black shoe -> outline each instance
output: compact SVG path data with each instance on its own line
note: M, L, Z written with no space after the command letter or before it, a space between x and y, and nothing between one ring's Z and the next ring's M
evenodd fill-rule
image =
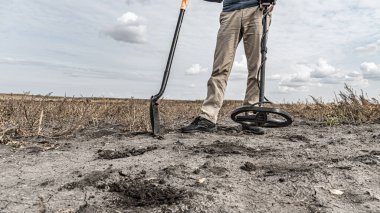
M263 135L265 134L265 130L263 128L255 126L246 125L242 125L242 130L246 132L258 135Z
M181 132L185 133L202 132L211 132L216 130L216 125L212 122L206 119L201 117L197 117L191 124L182 128L181 127Z

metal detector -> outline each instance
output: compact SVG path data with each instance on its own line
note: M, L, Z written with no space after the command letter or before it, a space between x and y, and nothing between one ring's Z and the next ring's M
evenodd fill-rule
M260 2L263 12L263 33L261 45L261 65L259 71L260 76L259 85L260 91L259 98L259 102L254 104L250 106L245 106L237 109L232 112L231 116L232 120L243 125L250 126L255 126L269 128L279 128L288 126L292 124L293 120L290 114L283 110L276 108L270 108L264 107L265 104L269 104L271 102L266 101L264 90L265 88L265 74L267 55L268 21L269 7L276 5L276 0L261 0Z
M160 135L160 125L158 103L159 100L162 96L166 88L168 80L170 73L170 71L174 56L181 27L182 23L185 13L187 7L189 3L189 0L182 0L179 17L178 20L174 36L167 63L162 82L161 87L159 93L151 97L150 108L150 115L152 130L154 135Z

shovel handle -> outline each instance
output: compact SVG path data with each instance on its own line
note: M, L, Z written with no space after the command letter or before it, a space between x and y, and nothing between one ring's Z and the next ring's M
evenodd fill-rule
M189 3L189 0L182 0L181 8L182 10L186 10L187 7Z

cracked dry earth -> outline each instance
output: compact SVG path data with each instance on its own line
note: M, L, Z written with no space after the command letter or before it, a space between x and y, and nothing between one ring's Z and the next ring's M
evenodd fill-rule
M216 133L181 134L173 130L166 133L164 138L156 139L147 134L124 134L113 129L100 129L88 130L71 139L55 140L44 138L21 139L0 146L0 212L179 212L370 212L380 212L380 124L327 127L321 124L298 120L292 127L281 129L270 129L264 136L257 136L241 131L231 123L224 123Z

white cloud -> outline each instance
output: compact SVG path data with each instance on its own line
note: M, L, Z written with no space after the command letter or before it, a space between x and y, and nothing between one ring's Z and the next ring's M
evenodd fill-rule
M134 13L130 12L127 12L117 19L117 21L116 25L109 29L105 31L105 33L114 39L118 41L120 41L130 43L145 43L146 41L146 34L147 29L146 25L143 24L143 19L138 16Z
M17 66L34 67L39 69L37 70L49 70L52 72L58 72L70 77L81 78L88 78L111 79L121 79L138 80L142 80L147 79L147 75L139 73L125 73L121 71L110 70L91 67L85 66L73 66L68 64L56 63L49 61L42 61L26 59L18 59L9 57L0 58L0 65L4 64L9 65Z
M365 62L361 64L360 68L364 77L369 80L375 80L379 81L380 79L380 65L378 65L372 62Z
M232 81L237 80L242 80L247 79L248 71L247 64L247 60L245 55L243 54L241 57L240 61L234 61L233 66L231 72L230 78Z
M193 64L190 68L186 70L186 74L189 75L199 75L199 74L207 72L208 70L207 68L203 68L200 64Z
M309 87L302 85L298 86L294 85L289 86L285 85L280 85L278 88L281 93L299 92L305 92L309 91Z
M336 68L328 64L326 60L321 58L321 59L318 60L317 64L314 69L311 73L311 77L314 78L319 78L323 79L324 78L332 76L330 75L334 75L339 74L336 72L338 72Z
M286 93L287 92L304 91L308 91L310 86L313 86L312 78L310 76L310 72L297 72L299 73L295 73L287 75L281 78L280 83L279 81L278 89L282 92Z
M341 85L345 83L349 83L351 85L367 85L368 81L362 73L356 72L352 72L346 73L327 63L326 59L321 59L315 64L305 65L299 64L296 68L298 72L282 76L278 87L281 92L309 91L310 87L320 87L326 85ZM364 67L368 67L370 71L375 67L372 63L368 65L361 66ZM380 68L379 71L380 74Z
M150 2L150 0L126 0L126 4L129 5L135 3L146 4Z
M357 52L368 53L375 53L379 51L380 51L380 40L377 41L364 46L358 47L355 49Z
M271 75L266 78L268 80L276 81L277 80L281 80L281 75L279 74L273 74L275 75Z
M239 61L234 61L233 65L232 72L243 73L245 74L248 73L247 64L247 60L245 55L241 55L241 60Z

